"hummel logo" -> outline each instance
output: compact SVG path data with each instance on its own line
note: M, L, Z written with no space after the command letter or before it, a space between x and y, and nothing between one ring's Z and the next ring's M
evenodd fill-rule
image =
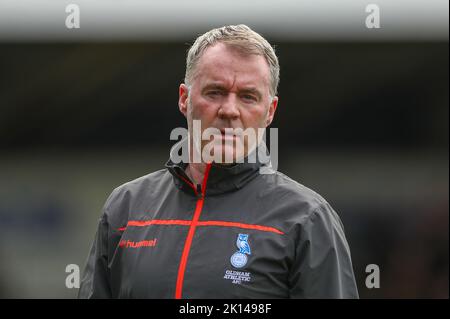
M156 238L152 240L145 240L136 242L128 240L121 240L119 244L119 247L122 248L133 248L148 247L152 247L156 246L157 240Z

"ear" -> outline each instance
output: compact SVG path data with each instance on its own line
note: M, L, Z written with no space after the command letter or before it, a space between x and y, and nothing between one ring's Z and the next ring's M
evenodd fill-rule
M272 101L269 107L268 113L266 121L266 127L270 125L272 123L278 103L278 96L274 96L276 97L273 97Z
M178 105L179 103L179 109L181 113L183 113L184 116L187 117L188 98L189 94L189 90L187 86L183 83L179 85L179 100Z

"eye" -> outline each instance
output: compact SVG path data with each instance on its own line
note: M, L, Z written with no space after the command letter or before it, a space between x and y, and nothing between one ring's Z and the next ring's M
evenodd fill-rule
M244 101L249 102L257 102L257 98L253 95L249 94L243 94L241 97Z
M222 95L222 92L218 90L211 90L213 91L208 91L206 94L207 96L212 97L216 97Z

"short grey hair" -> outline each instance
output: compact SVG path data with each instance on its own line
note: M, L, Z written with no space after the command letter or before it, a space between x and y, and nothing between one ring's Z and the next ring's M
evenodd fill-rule
M238 25L231 25L213 29L198 37L190 48L187 55L186 63L185 84L189 87L191 86L197 64L200 58L207 48L214 45L219 42L223 43L237 49L244 54L254 54L263 56L266 60L269 66L270 74L270 84L269 89L272 96L276 96L279 80L279 75L280 69L278 59L273 48L266 39L244 24Z

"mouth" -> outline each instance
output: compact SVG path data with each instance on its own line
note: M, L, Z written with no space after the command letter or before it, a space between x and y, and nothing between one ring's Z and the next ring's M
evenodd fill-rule
M226 133L225 129L220 129L221 137L224 139L235 139L238 137L232 132Z

